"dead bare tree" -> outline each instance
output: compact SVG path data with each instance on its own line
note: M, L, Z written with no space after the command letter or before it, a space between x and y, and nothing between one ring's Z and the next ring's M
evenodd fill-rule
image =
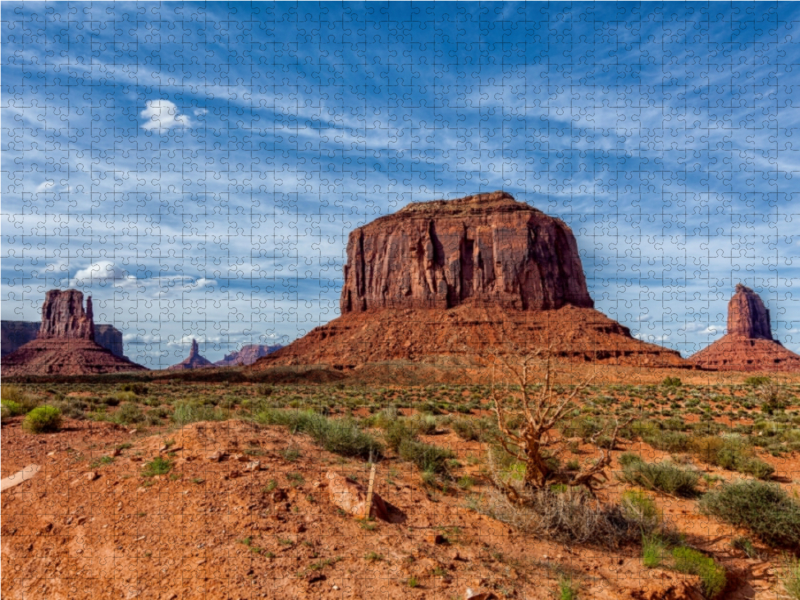
M495 482L511 502L520 506L529 503L532 492L540 491L551 485L581 486L594 495L596 487L609 479L605 472L611 461L611 451L615 446L620 429L629 424L631 420L621 423L617 420L596 432L589 441L598 448L598 453L594 458L585 460L577 471L555 466L547 459L558 456L563 439L555 440L550 432L569 416L576 405L575 400L592 382L594 375L568 389L560 389L556 384L556 371L551 347L527 352L507 354L493 354L491 377L491 395L499 431L499 442L503 450L526 467L520 488L495 474ZM517 385L518 389L497 385L500 374L510 377ZM521 415L523 422L519 429L509 425L510 414ZM507 396L509 392L516 396L520 408L511 407ZM536 371L544 372L539 386L534 387ZM610 433L610 443L597 444L597 439Z

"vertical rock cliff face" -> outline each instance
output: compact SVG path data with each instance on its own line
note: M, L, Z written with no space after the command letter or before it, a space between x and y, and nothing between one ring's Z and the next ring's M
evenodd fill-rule
M91 296L87 300L85 312L83 306L83 293L77 290L51 290L46 293L46 297L42 309L42 322L37 339L79 339L94 340L95 334L94 330L92 305Z
M557 309L567 305L584 308L594 307L588 292L575 239L569 227L560 220L546 215L500 191L448 201L437 201L411 204L394 214L381 218L353 231L349 237L340 306L342 314L386 308L430 308L449 309L464 304L491 305L520 310L540 310Z
M769 313L760 297L751 289L741 284L737 284L735 294L728 303L727 331L728 335L739 336L751 339L773 340L771 330Z
M697 365L710 370L736 371L800 371L800 356L786 349L772 337L769 312L760 297L750 288L738 283L734 294L728 305L727 332L722 338L690 357L690 361Z

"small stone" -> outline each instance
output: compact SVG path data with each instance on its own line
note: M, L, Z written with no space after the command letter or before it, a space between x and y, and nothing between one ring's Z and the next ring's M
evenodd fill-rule
M426 540L431 544L436 545L440 545L445 543L446 541L443 535L435 532L428 532L426 535Z
M207 456L207 459L213 462L218 462L222 460L225 456L225 452L221 451L214 451Z
M490 600L495 598L495 595L491 592L483 591L473 592L469 587L465 593L465 600Z
M85 476L88 481L92 481L96 480L99 476L97 472L92 471L85 473Z
M257 461L252 461L248 463L245 467L245 471L250 472L259 471L260 469L260 465L261 465L260 461L256 460Z

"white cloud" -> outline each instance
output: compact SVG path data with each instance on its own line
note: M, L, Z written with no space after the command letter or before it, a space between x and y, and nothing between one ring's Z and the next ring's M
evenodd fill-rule
M46 192L52 192L56 190L57 184L52 180L46 180L40 184L35 190L35 194Z
M137 283L136 277L129 275L123 270L115 266L113 262L109 261L99 261L83 269L78 270L75 275L70 281L71 286L89 287L96 283L103 284L110 282L116 287L128 287Z
M146 108L141 112L141 116L148 120L141 127L146 130L157 130L161 135L173 127L191 127L191 122L188 116L180 114L178 107L172 102L168 100L161 99L146 101Z
M208 113L207 109L201 108L194 110L194 115L197 116L202 116L207 114Z

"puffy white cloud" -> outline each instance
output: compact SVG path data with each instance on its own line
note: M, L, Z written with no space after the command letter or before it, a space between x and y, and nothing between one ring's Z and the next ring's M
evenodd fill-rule
M95 284L103 284L110 283L116 287L128 287L137 285L137 281L136 277L129 275L123 270L116 266L110 261L99 261L83 269L78 270L70 281L70 286L81 287L89 287Z
M155 130L162 134L174 127L191 127L191 122L188 116L180 113L179 109L173 102L163 99L146 101L146 108L141 112L141 116L147 120L142 126L143 129L150 131Z
M208 113L207 109L203 108L199 108L194 110L194 115L197 116L202 116L207 114Z

